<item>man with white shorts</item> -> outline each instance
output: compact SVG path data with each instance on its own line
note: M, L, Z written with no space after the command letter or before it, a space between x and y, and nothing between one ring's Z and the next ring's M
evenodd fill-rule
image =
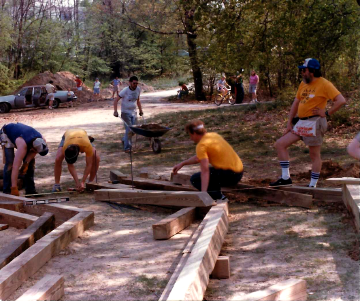
M53 82L51 79L45 86L45 88L48 94L49 103L49 107L47 108L52 109L54 108L51 106L53 106L54 96L56 90L54 86L53 87Z

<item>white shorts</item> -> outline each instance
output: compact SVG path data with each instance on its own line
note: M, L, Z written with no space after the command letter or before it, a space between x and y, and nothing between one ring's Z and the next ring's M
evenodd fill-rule
M78 92L79 91L82 91L82 87L77 87Z
M48 96L49 100L54 100L54 93L49 93Z

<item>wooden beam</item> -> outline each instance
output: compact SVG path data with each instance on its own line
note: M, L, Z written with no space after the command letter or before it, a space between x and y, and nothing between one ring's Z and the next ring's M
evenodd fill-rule
M234 193L239 193L249 195L247 196L257 197L265 200L290 206L295 206L307 208L311 208L313 203L313 199L311 195L304 194L268 188L257 187L255 188L249 188L234 190Z
M44 236L49 232L55 228L55 218L53 214L49 213L45 213L40 217L25 230L12 241L11 243L0 249L0 269L2 268L12 260L35 243L37 241Z
M344 185L343 190L343 200L347 208L347 209L354 218L355 226L356 231L359 232L360 228L360 186L358 185Z
M190 187L191 183L190 180L191 176L186 174L176 173L178 174L171 173L170 180L172 182L176 184L187 185L189 185Z
M312 195L314 199L326 202L342 202L342 189L340 188L315 188L311 187L295 186L281 186L277 187L274 187L275 189L287 191L300 193Z
M28 227L39 218L36 216L31 215L14 211L5 209L0 209L0 223L5 223L10 225L8 226L14 227L20 229L24 229Z
M212 207L202 222L203 226L201 233L194 246L168 296L166 299L159 299L162 300L202 300L208 284L209 282L209 274L213 271L217 258L219 254L226 234L228 230L228 206L227 202L221 202L216 206Z
M7 224L0 224L0 231L4 230L9 228L9 225Z
M121 178L125 178L128 176L119 171L115 170L111 170L110 173L110 180L113 181L118 181L120 177Z
M229 279L230 277L230 261L229 256L218 256L215 266L211 274L211 277L217 279Z
M152 225L154 239L158 240L167 239L178 233L189 226L194 221L196 208L194 207L188 207L182 209L162 220Z
M61 250L68 246L70 242L79 236L94 224L94 212L84 211L79 213L75 216L39 240L35 244L18 256L12 261L0 270L0 300L5 300L15 292L17 288L23 284L23 282L33 275L56 254Z
M28 290L20 297L15 301L25 301L44 300L48 300L55 301L61 299L64 295L64 279L62 276L52 275L46 275L32 287Z
M1 200L1 197L0 200L0 208L6 209L19 212L23 212L23 210L24 206L23 201L5 200Z
M0 200L3 201L14 201L21 202L19 201L24 202L22 201L28 200L28 198L19 196L15 196L11 195L10 194L0 193Z
M180 191L176 192L172 191L143 190L135 189L136 190L128 189L101 189L95 191L95 201L105 201L118 202L132 204L162 205L186 207L190 206L193 207L204 207L211 206L215 204L214 200L210 197L208 193L204 192L198 192Z
M131 186L130 185L120 184L101 183L96 183L92 182L90 183L86 183L86 190L89 191L93 191L101 189L118 189L127 188L131 188Z
M360 178L348 177L344 177L340 178L329 178L325 180L336 184L345 184L356 185L360 185Z
M259 291L248 294L244 296L235 296L230 299L233 301L237 300L242 301L276 301L280 300L293 301L302 301L307 300L306 284L306 280L292 279L288 279L290 280L283 281L272 286L264 290Z

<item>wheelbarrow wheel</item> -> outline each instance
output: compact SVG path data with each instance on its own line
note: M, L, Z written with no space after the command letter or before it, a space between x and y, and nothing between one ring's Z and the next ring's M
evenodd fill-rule
M161 143L159 139L155 138L151 140L153 141L152 142L151 146L154 153L160 153L161 151Z

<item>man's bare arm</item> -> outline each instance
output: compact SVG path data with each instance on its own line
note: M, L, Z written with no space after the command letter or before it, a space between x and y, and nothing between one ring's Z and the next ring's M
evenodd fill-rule
M12 187L17 187L17 183L19 171L21 164L27 153L27 147L26 143L23 138L19 137L15 140L15 144L17 148L17 151L16 151L12 169L11 178L11 183Z
M205 191L205 193L208 189L210 176L209 165L209 161L207 158L200 160L201 174L201 191Z

